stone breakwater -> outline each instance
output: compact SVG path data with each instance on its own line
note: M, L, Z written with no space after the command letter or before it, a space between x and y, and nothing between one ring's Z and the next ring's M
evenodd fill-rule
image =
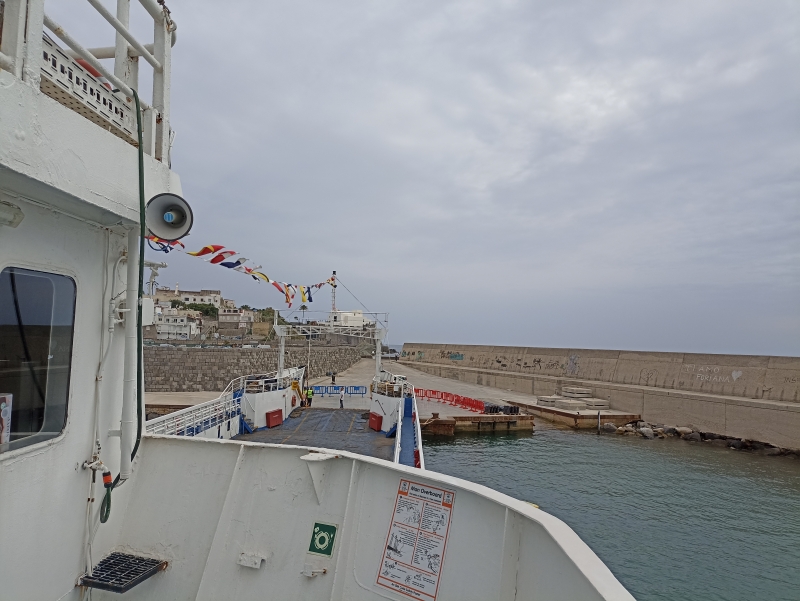
M701 430L743 440L758 440L783 448L800 449L800 357L725 355L584 349L568 349L408 343L403 346L401 362L428 374L491 387L540 396L559 394L563 387L574 386L591 389L593 397L608 401L611 409L640 416L651 423L692 423Z
M645 421L636 421L619 427L612 423L604 423L600 429L601 433L634 436L638 436L648 440L676 437L692 443L705 443L715 446L731 448L735 450L752 451L769 456L776 456L785 455L800 459L800 450L784 449L768 443L731 437L709 432L703 432L699 428L691 426L673 426L661 424L651 424Z
M145 389L149 392L175 392L222 391L232 379L243 375L276 371L278 367L278 349L195 348L191 347L183 348L146 346L144 350ZM360 353L356 347L318 347L311 349L310 364L310 377L319 377L331 372L340 373L359 361ZM286 348L285 367L306 365L308 350L299 348Z

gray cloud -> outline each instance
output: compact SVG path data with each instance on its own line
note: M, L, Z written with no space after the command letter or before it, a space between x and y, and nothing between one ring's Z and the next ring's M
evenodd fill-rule
M369 2L171 2L181 37L174 53L173 126L178 131L172 158L199 221L188 244L223 243L262 264L271 278L316 283L334 269L371 309L392 312L391 340L791 354L800 352L800 246L797 4L789 2ZM280 296L271 288L191 258L170 256L163 283L221 288L239 301L261 306L280 304ZM322 311L327 307L326 293L313 304Z

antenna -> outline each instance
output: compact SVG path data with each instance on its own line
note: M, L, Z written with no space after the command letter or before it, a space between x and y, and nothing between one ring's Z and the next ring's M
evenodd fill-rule
M155 287L156 284L155 279L159 274L158 268L165 268L169 265L163 262L158 263L149 261L145 261L145 266L150 268L151 272L148 284L150 296L154 295ZM177 283L176 285L176 292L177 290Z
M332 294L332 312L337 312L336 305L336 273L335 269L332 273L332 282L331 286Z

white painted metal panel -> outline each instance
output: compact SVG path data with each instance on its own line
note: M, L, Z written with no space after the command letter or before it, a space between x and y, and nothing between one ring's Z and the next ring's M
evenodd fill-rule
M319 486L320 503L305 455L307 448L173 437L147 437L143 442L144 454L129 484L134 489L117 547L170 560L170 567L127 595L136 599L236 599L240 601L278 599L370 600L401 597L375 584L399 482L402 477L457 491L437 601L471 599L632 599L601 561L563 522L520 501L463 480L344 452L330 451ZM308 553L314 522L337 525L336 545L330 559ZM265 558L257 569L241 565L241 554ZM324 572L311 577L301 574L307 570ZM117 598L97 593L96 598Z

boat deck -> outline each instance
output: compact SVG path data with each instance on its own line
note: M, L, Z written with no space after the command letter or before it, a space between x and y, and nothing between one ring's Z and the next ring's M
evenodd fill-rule
M414 430L415 426L411 415L411 411L408 409L406 414L403 418L401 432L401 448L399 456L399 461L401 464L413 467L415 465L414 446L415 439Z
M385 433L376 432L368 428L368 413L361 409L315 408L298 408L279 426L237 436L236 439L254 442L320 447L352 452L392 461L394 452L394 438L386 438Z

